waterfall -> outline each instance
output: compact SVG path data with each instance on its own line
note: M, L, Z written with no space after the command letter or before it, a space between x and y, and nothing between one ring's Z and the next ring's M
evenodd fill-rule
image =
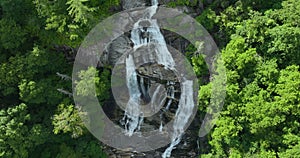
M136 74L134 61L132 55L129 54L127 58L126 59L126 76L127 86L129 91L129 95L130 97L126 107L125 114L125 118L122 119L125 119L126 117L125 130L126 134L130 136L134 133L134 130L138 128L139 129L141 124L141 120L142 120L140 116L141 115L140 111L139 100L141 96L141 94L139 90L137 78L137 74Z
M162 156L164 158L169 157L171 156L171 152L175 146L179 143L184 132L184 127L188 122L191 115L193 111L194 106L193 95L193 81L188 80L184 80L182 84L182 90L179 102L177 112L176 110L175 118L173 126L173 132L171 145L166 149Z
M145 45L149 43L155 43L156 45L154 49L155 54L154 55L157 63L162 65L166 68L170 70L175 71L175 63L173 58L170 52L168 51L165 40L161 32L156 19L152 19L153 15L155 14L158 7L158 0L151 0L152 6L146 9L144 16L135 23L131 32L131 39L134 44L133 50L135 50L139 47ZM140 126L143 122L143 114L140 109L140 102L141 92L146 95L147 91L144 86L144 82L143 78L138 79L137 75L135 71L135 65L133 57L130 53L126 59L126 79L130 97L126 107L125 114L123 119L126 123L125 124L125 131L128 136L132 136L135 130L139 130ZM193 112L192 111L194 107L193 96L193 81L184 79L181 84L181 94L174 120L173 129L174 131L171 136L171 142L170 146L166 149L162 156L163 158L170 157L173 149L180 141L182 136L184 132L184 128ZM157 97L157 95L161 86L158 86L154 92L154 94L151 98L151 106L153 106L154 101ZM174 87L170 87L167 92L170 97L174 99ZM147 21L149 25L147 27L141 26L141 22L145 22L143 21ZM166 110L168 110L172 102L170 98L167 104ZM163 131L163 124L162 121L158 131ZM139 90L139 83L141 88Z
M168 68L173 69L175 64L175 63L171 55L166 46L166 43L158 25L156 19L151 19L154 14L155 14L158 7L158 1L156 0L152 0L152 6L146 9L144 16L140 19L134 24L134 27L131 33L131 40L133 41L134 45L134 49L138 48L140 46L150 43L157 43L157 45L155 49L157 62L167 67ZM144 22L142 21L146 21L150 23L150 25L146 28L140 25L140 22Z
M170 99L173 98L174 98L175 92L173 91L175 91L174 87L170 87L170 88L167 92L170 97L172 98L169 99L169 100L166 107L166 110L169 110L170 106L172 102L172 99ZM171 82L169 81L168 81L169 83Z
M153 94L153 98L151 100L151 109L155 111L156 111L156 106L154 105L155 103L155 101L157 98L158 93L161 86L160 84L156 89Z
M135 70L135 66L134 61L132 55L129 55L126 59L126 79L127 87L129 91L129 97L130 97L126 107L124 116L123 121L127 123L124 124L125 128L125 132L128 136L132 136L135 130L138 129L139 131L141 125L143 121L143 117L141 117L140 104L139 99L140 101L141 93L138 87L138 85L137 76ZM131 40L133 41L134 45L134 49L138 48L140 46L148 43L153 41L153 39L150 39L150 36L145 38L144 34L152 35L152 37L157 37L153 35L160 34L159 28L151 26L147 29L140 26L139 23L143 20L147 20L152 24L150 25L156 24L157 27L156 21L151 20L151 18L155 13L158 5L156 0L153 0L151 3L156 4L151 7L147 8L147 9L142 19L138 20L134 25L134 27L132 31L131 32ZM147 93L144 87L144 82L143 78L140 78L140 85L142 93L145 94ZM158 37L157 35L158 38L162 38L156 41L159 42L164 41L163 37ZM155 29L153 30L151 32L151 29ZM155 95L154 100L156 97ZM159 33L156 32L159 31Z

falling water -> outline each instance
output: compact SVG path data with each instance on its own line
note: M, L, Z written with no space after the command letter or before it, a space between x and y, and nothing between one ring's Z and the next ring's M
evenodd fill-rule
M158 96L158 95L161 85L159 85L156 89L153 94L153 96L151 100L151 109L154 111L156 111L156 107L155 102Z
M157 62L167 67L168 68L174 68L175 63L171 55L166 46L166 43L158 25L156 19L151 19L154 14L155 14L158 7L158 3L157 0L152 0L152 6L146 9L146 11L143 17L144 18L139 19L134 25L134 27L131 33L131 40L133 41L134 45L134 50L142 45L144 45L150 43L155 43L157 44L155 49ZM147 27L141 26L140 23L146 21L150 23L151 24Z
M127 86L129 90L129 95L130 97L126 107L125 113L125 117L122 119L125 119L126 117L125 131L127 135L132 136L132 133L133 135L135 129L140 128L139 126L141 123L140 111L139 100L141 94L138 87L137 74L136 74L134 61L132 55L129 54L127 58L126 59L126 72Z
M134 24L134 28L131 32L131 39L134 44L134 49L146 44L151 43L157 43L158 45L155 50L156 54L155 55L158 63L167 66L165 67L173 68L175 64L171 55L168 50L163 36L160 31L159 27L158 27L156 19L151 19L156 12L158 5L157 0L152 0L152 6L146 9L144 16ZM126 59L126 71L127 87L129 90L129 95L130 97L126 107L125 114L123 121L125 121L125 131L127 135L131 136L137 128L139 129L143 119L140 115L141 115L139 98L141 97L141 93L138 88L138 84L137 77L135 70L135 66L133 58L130 54ZM141 90L143 94L147 94L145 87L141 84L145 84L143 78L140 78L140 84ZM160 86L156 88L155 93L151 101L151 106L156 107L153 104L159 90ZM143 21L148 21L150 24L150 26L146 28L139 24ZM146 37L142 35L149 35Z
M167 94L171 97L168 102L166 108L166 110L169 110L170 106L172 102L173 97L174 98L175 94L174 90L175 91L174 87L170 87L170 88L167 93L169 93ZM169 81L168 81L169 83L171 82Z
M167 68L171 70L175 71L175 63L171 54L168 50L163 36L157 23L157 20L152 18L158 8L158 4L157 0L151 0L152 6L146 9L144 16L135 23L132 31L131 32L131 39L134 44L134 50L141 46L150 43L156 43L154 55L157 63L163 65ZM141 125L143 121L143 115L140 109L140 101L141 93L138 86L139 83L143 84L144 80L140 78L140 82L138 83L138 79L135 70L135 66L134 61L132 55L129 55L126 59L126 72L127 86L129 90L129 95L130 97L125 111L125 115L123 120L126 120L125 129L127 135L131 136L137 128L139 130ZM171 134L172 141L170 145L165 151L162 156L163 158L170 157L173 149L180 141L182 136L184 132L184 128L187 123L192 113L194 106L193 97L193 81L187 80L183 80L183 82L181 85L181 94L177 110L175 116L173 127L174 132ZM153 106L154 101L159 91L160 86L158 86L155 91L152 99L151 100L151 106ZM172 98L174 98L174 88L170 88L167 93ZM150 24L146 27L141 25L140 23L146 21ZM169 99L166 110L168 110L172 102ZM163 131L163 124L162 121L158 131ZM143 86L141 86L141 90L143 94L147 93Z
M171 156L171 152L175 146L179 143L182 136L184 132L184 127L188 122L191 114L192 114L194 106L193 95L193 81L188 80L184 80L182 84L182 90L179 102L177 112L176 110L175 118L173 126L173 132L171 145L166 149L162 156L164 158L169 157Z

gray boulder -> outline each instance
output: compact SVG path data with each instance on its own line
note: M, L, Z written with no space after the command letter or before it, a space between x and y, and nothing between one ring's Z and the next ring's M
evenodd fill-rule
M121 2L123 10L131 9L134 8L138 7L142 7L146 6L147 2L146 0L122 0Z
M123 35L121 35L121 36L112 41L106 48L106 49L103 54L100 60L103 65L107 65L114 66L115 64L122 55L126 52L131 49L132 42L127 36Z

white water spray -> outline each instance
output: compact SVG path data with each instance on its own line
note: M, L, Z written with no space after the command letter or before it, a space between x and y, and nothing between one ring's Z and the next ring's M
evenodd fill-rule
M134 61L132 55L128 55L128 56L126 59L126 72L127 86L129 90L129 95L130 97L126 107L125 113L125 117L122 119L125 119L126 117L125 130L126 134L130 136L133 134L135 129L140 128L141 121L140 116L140 109L139 102L141 94L138 87L137 74L136 74Z

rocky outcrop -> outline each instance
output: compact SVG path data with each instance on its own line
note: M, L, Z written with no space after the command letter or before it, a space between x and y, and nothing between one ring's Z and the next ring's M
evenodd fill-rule
M176 74L171 70L167 68L163 65L162 65L155 63L146 63L148 64L141 65L141 66L137 68L137 72L141 77L145 77L155 81L159 83L165 84L168 81L178 82L178 80Z
M180 5L182 6L177 6L174 8L181 12L188 14L193 17L195 17L199 15L202 11L204 9L203 4L201 1L198 1L196 6L188 6ZM151 0L121 0L121 6L123 10L131 9L134 8L139 7L143 7L150 6L151 4ZM168 5L170 2L174 2L171 0L158 0L159 5L161 6L168 7ZM206 4L207 3L210 4L211 2L211 0L207 0Z
M124 35L122 35L120 36L114 40L107 46L105 51L104 51L102 56L100 60L103 65L108 65L113 66L124 53L131 49L132 43L128 36Z
M190 43L189 41L177 34L171 31L167 30L161 30L162 34L163 34L167 45L168 45L174 48L180 52L184 54L186 51L186 49Z
M203 2L199 1L198 2L197 0L196 5L192 6L179 5L174 8L175 9L177 9L179 11L189 15L193 17L195 17L199 15L203 10L204 9L203 4ZM171 0L158 0L160 5L166 7L168 7L168 4L171 2L175 2ZM190 3L194 3L196 2L192 2L196 0L190 0Z
M141 7L149 5L149 1L145 0L122 0L121 2L123 10L132 9L132 8Z
M172 151L172 156L169 158L180 158L191 157L193 158L198 157L199 153L199 147L207 148L208 144L201 144L201 139L198 143L198 131L200 124L199 120L195 119L185 133L183 137L181 142L177 145L175 150ZM103 149L107 154L109 158L161 158L162 153L164 152L165 148L162 148L151 151L140 153L130 151L114 149L114 148L108 146L104 146ZM153 120L148 120L151 122L146 122L143 124L143 128L147 128L149 130L157 129L157 126L153 126L154 123L159 122L159 119L155 119L153 116Z

